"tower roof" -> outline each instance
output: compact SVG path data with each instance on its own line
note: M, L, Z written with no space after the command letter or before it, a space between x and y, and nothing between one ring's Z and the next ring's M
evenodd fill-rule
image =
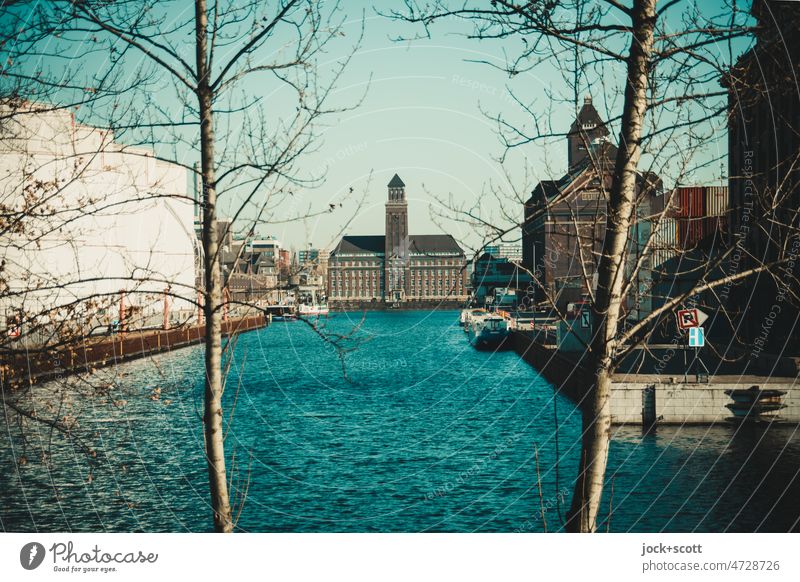
M584 104L570 128L569 133L577 133L582 130L599 131L604 135L609 134L605 124L593 104L590 96L584 97Z
M389 189L390 188L401 188L405 187L405 183L401 180L397 174L394 174L393 178L391 180L388 184Z

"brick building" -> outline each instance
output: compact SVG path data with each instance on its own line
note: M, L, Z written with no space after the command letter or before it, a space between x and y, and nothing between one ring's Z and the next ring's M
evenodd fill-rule
M538 184L525 204L522 244L523 265L532 272L561 308L568 303L579 300L588 292L587 282L593 285L605 234L607 197L612 185L613 171L617 149L608 139L609 131L593 104L590 97L586 97L583 105L567 135L569 170L559 180L545 180ZM664 200L660 179L651 173L641 173L638 178L636 216L650 216L664 209ZM648 220L637 220L631 231L631 273L640 249L651 235L652 223ZM649 300L646 296L651 285L650 274L651 265L648 258L639 272L633 302L639 309L647 311ZM538 287L533 300L544 301L545 291Z
M463 301L467 298L466 258L464 252L452 236L445 234L423 235L409 235L408 204L405 195L405 185L396 173L389 183L385 215L386 235L345 235L330 254L328 265L328 278L329 300L334 303L360 301L398 303L410 301L440 301L444 300Z

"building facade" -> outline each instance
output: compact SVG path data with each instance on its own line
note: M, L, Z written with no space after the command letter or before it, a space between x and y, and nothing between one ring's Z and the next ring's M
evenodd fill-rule
M497 244L487 245L483 248L483 251L497 258L503 258L513 262L521 263L523 259L522 252L522 245L518 243L501 243Z
M523 264L537 279L533 302L543 302L549 295L561 309L571 302L580 301L596 283L596 274L605 234L607 199L612 185L613 171L617 148L607 140L609 132L588 96L567 135L569 171L558 180L547 180L539 183L524 206L522 252ZM659 177L648 173L638 175L636 217L653 216L664 210L664 198ZM648 311L648 291L652 285L650 276L651 262L647 257L638 271L633 303L638 311ZM639 251L652 234L653 222L641 219L636 221L631 231L630 273L639 256Z
M465 301L467 285L466 260L464 252L451 235L409 235L408 204L405 194L405 185L396 174L388 184L388 197L385 208L386 235L345 235L330 254L328 261L328 293L330 302L385 302L394 304L411 301Z
M267 305L277 302L279 295L279 273L274 258L270 256L264 250L256 250L242 242L234 242L231 250L223 250L221 257L221 265L223 276L223 284L230 299L236 303L245 303L257 305Z
M40 314L39 321L67 318L88 329L111 323L123 310L138 317L126 319L130 328L161 323L167 293L167 315L174 321L186 320L194 315L196 242L187 171L182 167L157 160L152 151L117 144L111 132L80 124L71 110L33 104L22 105L26 112L0 104L0 114L6 118L0 131L0 197L8 210L20 209L22 218L17 231L9 230L3 238L4 278L9 286L0 305L3 321L18 314ZM42 211L38 214L21 210L35 202Z
M800 126L800 94L797 89L797 79L800 74L800 4L793 2L772 2L753 0L752 11L757 23L754 46L742 56L723 81L728 90L729 203L731 211L728 238L733 250L726 272L731 275L768 263L785 262L771 273L764 272L722 289L721 295L733 320L736 336L753 355L764 353L794 355L800 351L800 335L797 331L800 290L798 256L800 252Z
M489 252L485 252L475 261L471 276L472 299L473 305L482 306L489 304L499 305L499 299L513 293L515 299L513 307L529 308L528 292L531 287L532 279L530 274L521 265L521 261L515 261L508 257L496 256Z

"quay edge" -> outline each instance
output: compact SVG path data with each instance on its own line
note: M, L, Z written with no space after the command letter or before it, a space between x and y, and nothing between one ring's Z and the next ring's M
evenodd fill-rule
M708 382L697 382L694 375L683 376L639 373L616 373L612 384L611 411L613 424L643 425L648 424L694 425L731 424L732 413L727 406L733 401L726 391L746 389L752 386L785 392L783 399L785 406L779 413L782 424L800 424L800 392L797 388L797 376L779 376L731 374L710 376ZM554 386L556 391L568 397L579 407L587 400L593 384L587 361L583 353L564 352L537 342L533 332L515 331L511 334L513 349Z
M95 369L205 342L205 324L178 327L166 330L148 330L117 333L113 336L88 337L79 345L71 345L17 355L0 364L0 387L12 389L43 382L61 376L91 372ZM223 321L222 330L224 336L266 327L270 320L262 314Z

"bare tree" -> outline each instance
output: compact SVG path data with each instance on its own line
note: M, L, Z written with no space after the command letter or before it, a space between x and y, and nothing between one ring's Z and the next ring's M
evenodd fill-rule
M320 118L345 109L342 104L329 103L336 83L359 44L360 38L340 40L346 33L338 2L322 3L309 0L285 0L267 5L253 0L227 2L196 0L190 14L185 3L136 0L113 2L86 0L78 2L24 2L4 4L0 16L10 32L4 50L15 67L4 75L14 83L3 91L8 98L45 103L55 109L77 102L89 102L84 115L93 126L110 131L130 145L148 144L157 158L182 167L199 178L201 186L203 279L200 291L205 323L205 386L203 419L208 470L215 531L231 532L235 524L227 478L222 400L225 384L222 327L225 305L220 242L235 224L244 224L247 232L276 220L299 219L331 209L315 210L312 202L285 204L303 197L303 190L321 184L325 175L304 173L296 163L318 143ZM337 41L350 45L341 59L329 59L325 51ZM57 68L69 48L74 53L68 78ZM220 233L220 204L226 202L231 221ZM196 303L194 290L173 288L170 292ZM199 169L191 163L193 155L199 156Z
M597 202L588 209L602 228L582 232L573 214L577 239L564 250L577 262L583 287L592 300L593 336L584 344L592 383L582 404L582 451L566 526L569 531L596 532L608 456L611 424L610 401L613 374L628 353L649 339L659 323L691 297L735 283L762 272L773 272L788 260L787 240L779 241L780 252L769 261L755 260L746 268L728 274L719 268L731 254L731 247L684 268L696 277L690 289L672 293L646 314L631 322L626 306L637 301L636 276L652 259L660 223L675 210L672 190L719 160L701 154L724 127L728 93L719 84L735 61L739 39L746 39L752 31L750 16L733 1L712 13L697 3L648 0L615 1L519 2L500 0L479 4L442 0L424 3L406 0L405 9L392 11L389 15L421 26L420 37L432 34L439 19L456 17L472 25L469 37L505 43L508 61L494 66L514 77L543 66L561 72L567 92L546 95L550 104L559 100L573 103L577 115L581 92L601 94L608 111L607 124L617 128L617 148L584 140L591 168L586 180L596 180ZM513 116L491 114L506 147L505 153L538 141L567 135L541 110L549 108L512 91L511 96L528 120L521 125ZM518 215L501 225L472 208L449 206L483 228L492 242L545 216L556 203L576 209L576 188L563 192L553 180L550 194L520 222ZM556 295L542 283L538 265L528 265L530 273L544 302L561 321L566 317ZM652 210L644 201L665 183L668 187L662 208ZM653 225L642 244L635 230L643 221ZM796 213L790 221L782 214L785 229L797 230ZM502 201L504 192L494 189L495 200ZM774 205L765 214L777 221Z

